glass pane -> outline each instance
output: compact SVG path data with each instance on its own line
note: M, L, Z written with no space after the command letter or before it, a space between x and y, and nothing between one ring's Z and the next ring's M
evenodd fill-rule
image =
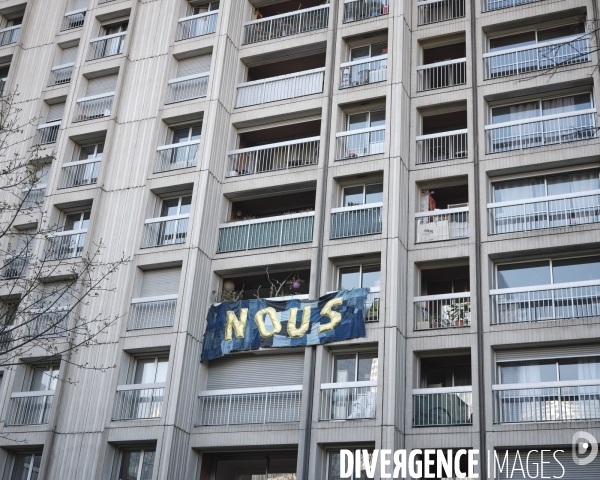
M341 480L340 473L341 472L340 467L341 457L340 452L329 452L328 471L328 476L327 480Z
M506 106L496 107L492 109L492 123L495 124L537 117L540 115L539 108L539 101L530 102Z
M531 31L533 32L529 32L492 39L490 41L490 52L494 52L502 50L516 48L536 44L535 32Z
M334 377L333 382L338 383L347 382L351 382L355 381L356 375L356 355L338 355L334 357Z
M83 229L88 228L89 224L89 220L90 218L91 212L87 211L89 212L84 212L82 216L82 220L79 228Z
M154 383L154 379L156 378L156 368L154 359L139 359L136 363L134 378L132 384L143 384Z
M54 369L46 367L47 368L35 368L32 373L31 381L29 391L39 391L54 390L56 386L58 371Z
M427 370L427 388L447 388L452 387L452 373L453 375L452 367L441 367L431 368Z
M348 290L354 288L360 288L360 267L355 267L340 268L339 279L339 283L338 288L342 290Z
M454 366L454 387L467 386L471 386L471 365L466 365L462 366Z
M538 42L542 42L556 40L567 37L571 36L578 35L585 33L585 27L583 23L579 23L577 24L568 25L542 30L538 31Z
M35 478L37 478L41 456L35 455L36 456L29 454L21 454L15 456L15 461L13 471L11 476L11 480L28 480L29 476L29 470L33 467ZM34 462L32 467L32 460Z
M344 194L343 205L344 207L351 206L362 205L364 200L363 195L363 185L355 187L349 187L344 189Z
M511 288L538 285L549 285L551 281L549 261L541 261L539 262L533 262L518 264L502 265L498 266L498 288Z
M375 184L373 185L366 185L365 190L366 204L379 203L383 202L383 184Z
M351 51L350 61L365 59L370 57L370 47L368 46L362 46L364 47L353 48Z
M548 361L517 362L501 365L501 384L526 383L533 383L557 381L557 370L555 361Z
M168 200L164 200L162 206L161 212L161 216L169 216L176 215L178 212L179 203L179 199L172 199Z
M580 359L568 359L559 361L559 369L560 381L583 380L593 380L600 379L600 358L582 358Z
M94 145L90 145L92 146L87 146L81 147L80 151L79 160L86 160L90 159L95 158L95 154L96 146Z
M504 182L499 182L494 184L494 202L500 202L511 201L538 197L546 195L545 189L544 178L534 178L530 179L523 179Z
M374 265L363 266L362 287L365 288L380 287L380 279L381 275L380 268L380 264Z
M119 480L138 480L138 474L140 462L141 455L141 451L124 451L122 455L122 462Z
M373 57L385 54L387 54L387 42L383 42L381 43L377 43L372 45L371 48L371 56Z
M219 10L219 4L220 2L216 1L218 2L211 2L209 5L209 11Z
M172 142L173 144L186 142L189 140L189 136L190 130L187 126L186 128L176 129L173 130L173 137Z
M567 283L600 279L600 257L589 257L587 258L570 259L562 260L557 260L553 262L553 283Z
M556 195L574 193L600 189L600 179L597 171L593 171L589 172L581 172L570 174L552 176L547 178L548 191L548 195Z
M550 115L566 113L583 110L591 108L591 99L589 93L572 96L559 98L555 99L545 100L542 103L543 115Z
M379 110L381 111L377 111L371 112L370 127L376 127L385 126L385 110Z
M168 360L167 358L163 358L158 360L156 375L155 379L155 383L161 383L166 382L166 378L168 365Z
M103 151L104 147L104 143L101 143L97 145L96 156L96 158L102 158Z
M152 478L154 458L155 458L155 451L144 451L144 454L142 464L142 470L140 480L151 480Z
M179 213L181 214L185 214L190 213L191 203L191 196L187 197L183 197L181 200L181 204Z
M202 126L200 125L198 126L196 126L192 127L191 137L190 140L199 140L201 136L201 134Z
M366 128L368 127L368 113L364 112L366 113L361 113L357 114L349 115L348 120L348 130L354 130Z
M359 360L357 381L376 381L378 372L378 361L376 353L366 353L364 354L359 354Z

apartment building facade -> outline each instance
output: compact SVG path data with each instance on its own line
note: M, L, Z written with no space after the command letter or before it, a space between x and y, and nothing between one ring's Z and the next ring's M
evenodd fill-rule
M40 120L28 128L29 142L55 153L28 198L64 229L51 240L57 259L76 258L103 242L107 262L126 256L132 260L109 279L112 289L80 307L79 315L103 314L120 318L98 341L68 361L23 358L23 364L3 372L0 394L0 468L4 479L328 479L339 479L339 449L474 449L515 455L515 449L564 449L565 478L585 478L570 460L572 436L579 431L600 432L600 164L596 104L599 81L596 0L344 0L320 1L54 0L0 0L0 66L3 92L18 90L22 115ZM200 362L208 306L230 298L316 298L334 290L369 288L366 337L314 347L269 349ZM600 478L599 458L584 469L589 478ZM82 363L109 366L105 371L76 368ZM33 225L15 225L18 234Z

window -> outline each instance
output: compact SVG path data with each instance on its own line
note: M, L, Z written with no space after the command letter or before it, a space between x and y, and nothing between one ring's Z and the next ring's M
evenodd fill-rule
M378 367L378 360L376 351L369 353L343 354L334 355L333 380L334 383L358 382L367 381L377 381Z
M191 196L184 196L180 197L162 199L155 211L155 217L145 221L145 226L142 238L142 243L141 248L145 248L168 245L185 243L191 206Z
M154 357L152 358L140 358L136 359L130 379L130 384L145 384L162 383L166 382L166 376L168 365L168 357Z
M339 275L338 288L341 290L347 290L355 288L379 288L381 272L380 264L366 265L360 265L358 266L339 268Z
M101 30L103 36L113 35L119 33L126 32L128 27L128 21L124 21L116 24L104 25Z
M17 26L22 24L23 18L22 16L17 16L19 17L14 17L10 19L7 20L5 27L6 28Z
M537 360L518 362L509 362L500 364L498 372L501 384L535 383L563 381L573 381L600 380L600 357L569 358L557 360Z
M98 143L92 145L82 146L75 152L75 156L74 161L100 160L102 157L104 147L104 143Z
M118 474L113 478L116 480L151 480L152 478L155 455L155 449L138 449L134 450L123 450L121 454L121 463L118 469Z
M426 388L447 388L463 386L471 386L471 365L457 365L455 366L430 366L426 370L425 374L426 378ZM444 363L444 359L440 359L440 364Z
M368 185L363 185L343 188L343 207L347 207L379 203L383 203L383 184L372 184Z
M505 106L492 107L492 124L497 124L522 120L550 115L567 114L578 111L588 110L593 108L592 98L588 92L580 94L552 99L540 100Z
M340 480L341 466L341 455L340 450L332 450L328 452L327 471L327 480ZM356 476L355 471L349 478L352 480L359 478L366 478L365 469L364 460L361 453L361 474ZM372 463L373 447L359 447L354 446L346 448L353 452L358 449L363 450L368 450L370 459Z
M85 211L66 215L63 227L63 231L73 231L80 230L88 228L91 211Z
M370 58L378 56L387 54L387 42L381 42L363 46L357 47L350 49L350 61L364 60Z
M176 198L163 200L162 205L160 211L160 217L174 216L177 215L189 214L191 206L191 196L185 196Z
M180 127L172 129L171 134L171 143L174 144L189 142L193 141L200 140L201 134L202 124L185 127Z
M504 50L526 47L545 42L555 42L568 39L574 36L579 36L585 33L585 23L577 23L575 24L565 25L561 26L509 35L490 39L489 44L489 52L498 52Z
M11 476L10 477L11 480L37 480L38 478L42 452L35 452L37 453L16 454L14 459Z
M353 114L348 115L348 131L363 129L368 128L381 127L385 127L385 110L378 110L376 111L371 111Z
M219 9L219 1L213 2L202 3L196 2L191 2L188 7L187 15L189 16L216 11Z
M54 391L56 388L59 371L58 366L47 365L45 366L32 366L30 369L29 379L24 380L26 381L24 391L36 392L43 391Z

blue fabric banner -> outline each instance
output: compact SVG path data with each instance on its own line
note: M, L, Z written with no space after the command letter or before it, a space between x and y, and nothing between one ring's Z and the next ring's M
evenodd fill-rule
M293 347L322 344L341 341L365 336L365 312L368 289L354 289L331 293L323 296L317 300L273 300L257 299L226 302L211 306L208 313L201 360L206 361L221 357L235 351L255 350L266 347Z

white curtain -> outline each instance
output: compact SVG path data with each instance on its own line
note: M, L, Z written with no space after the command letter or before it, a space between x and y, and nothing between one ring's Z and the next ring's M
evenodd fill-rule
M545 195L545 187L543 178L535 179L524 179L494 184L494 200L497 202L512 201L540 197Z

